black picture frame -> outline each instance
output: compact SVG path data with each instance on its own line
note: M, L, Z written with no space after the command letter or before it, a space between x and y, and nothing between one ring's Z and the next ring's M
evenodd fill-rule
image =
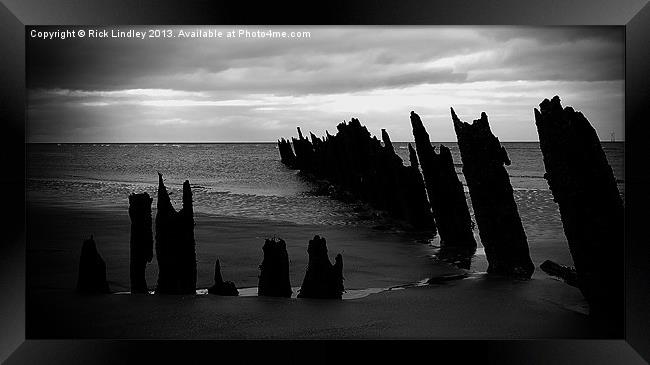
M395 2L361 1L338 1L318 3L291 3L265 2L260 4L198 1L147 1L3 0L0 6L0 122L1 167L0 184L3 193L2 240L0 247L0 287L2 291L0 322L0 360L10 363L117 363L165 360L186 362L197 357L216 362L229 353L245 363L259 356L262 360L330 362L357 359L365 362L370 359L402 361L423 356L437 362L448 356L456 363L475 361L494 363L569 363L573 364L626 363L644 363L650 360L650 256L644 229L650 198L648 168L650 155L645 148L650 101L650 7L647 0L487 1L453 0L423 2L415 0ZM624 26L626 35L625 126L626 235L625 239L626 313L624 338L611 340L558 339L552 340L312 341L246 341L56 340L25 340L25 154L25 25L77 25L81 24L209 24L396 25L400 24L423 25L603 25Z

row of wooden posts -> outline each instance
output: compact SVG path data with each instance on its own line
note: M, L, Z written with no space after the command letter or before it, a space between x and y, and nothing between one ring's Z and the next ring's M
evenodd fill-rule
M181 211L176 211L171 202L161 174L159 174L157 209L155 224L155 250L159 271L155 294L195 294L197 276L192 193L189 181L183 183L183 205ZM145 293L149 292L145 277L146 265L152 261L154 252L154 235L152 231L152 214L151 207L153 199L146 193L129 195L129 214L131 222L130 243L130 277L131 293ZM344 291L343 280L343 262L341 254L337 254L334 265L329 260L327 252L326 239L317 235L309 242L307 250L309 257L307 270L297 297L312 298L341 298ZM292 289L289 277L289 261L285 241L276 237L266 240L262 248L264 255L260 268L258 295L265 296L292 297ZM84 241L81 254L77 290L84 293L110 293L106 278L106 265L97 250L93 236ZM237 296L238 291L234 283L222 279L219 260L215 262L214 285L208 289L208 293L220 295Z
M382 130L383 144L355 119L337 126L337 134L319 138L312 134L306 140L298 127L298 138L278 140L281 161L286 165L330 182L335 191L343 192L388 212L419 230L426 230L440 235L442 248L475 249L477 244L472 231L473 226L462 186L457 176L449 149L441 145L437 153L419 116L411 111L410 118L416 147L409 146L410 166L405 166L395 152L387 132ZM574 281L589 302L591 314L613 318L623 318L623 205L614 176L595 131L583 114L570 107L563 108L557 96L550 100L545 99L534 112L546 172L544 176L557 203L577 275ZM485 113L471 124L461 121L451 108L451 117L457 137L465 176L481 241L489 264L488 273L530 278L534 270L526 237L513 195L513 191L505 165L511 164L507 152L492 133ZM159 270L156 293L193 294L196 289L196 262L192 194L189 182L183 183L183 208L177 212L172 205L160 174L155 228L155 247ZM144 193L129 196L131 224L131 292L148 291L143 272L153 257L153 238L151 212L152 198ZM301 291L302 296L341 298L342 290L342 259L339 255L334 266L329 261L324 239L317 236L308 244L309 263ZM258 290L259 295L290 295L286 249L282 240L266 240ZM91 237L82 248L78 287L82 291L107 291L104 265ZM234 284L222 281L217 261L212 292L224 294L236 292Z
M469 211L462 185L457 176L449 149L442 144L436 152L420 117L412 111L410 117L416 147L408 145L410 165L404 166L400 157L395 152L388 133L382 128L383 144L355 119L338 124L336 134L319 138L310 132L310 139L305 138L298 126L298 138L277 140L281 161L287 166L331 183L333 191L346 191L354 197L386 211L417 230L429 230L440 235L442 248L476 248ZM584 115L570 107L562 108L559 96L546 100L533 110L546 172L544 176L559 207L564 229L577 274L577 285L589 302L591 314L621 317L623 312L623 205L612 170L608 163L596 132ZM462 171L467 183L480 238L489 264L488 273L530 278L534 271L526 235L518 211L506 166L511 164L506 150L492 133L485 112L471 124L461 121L452 108L451 116L462 160Z

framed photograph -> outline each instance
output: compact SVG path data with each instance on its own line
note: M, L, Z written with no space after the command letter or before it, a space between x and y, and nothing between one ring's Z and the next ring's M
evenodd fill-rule
M275 4L259 6L196 2L177 4L35 2L5 2L0 7L2 46L3 185L8 201L4 211L3 275L2 358L9 363L130 362L234 357L240 361L270 361L281 356L290 361L371 361L420 357L419 352L456 362L533 363L646 363L650 357L648 301L648 249L644 239L647 168L644 138L647 106L650 9L644 0L619 3L574 1L558 4L508 1L500 4L459 2L381 4L365 2L314 5L314 10Z

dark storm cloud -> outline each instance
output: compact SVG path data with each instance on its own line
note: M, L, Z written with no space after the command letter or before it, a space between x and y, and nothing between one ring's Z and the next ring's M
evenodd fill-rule
M205 85L191 75L207 75L214 79L220 73L232 70L267 68L279 76L277 80L268 80L272 85L259 83L252 88L258 91L267 90L272 87L279 93L301 93L306 91L304 86L294 90L295 81L281 75L283 71L297 77L308 76L311 71L316 75L323 70L337 74L338 78L350 78L349 85L356 89L365 88L364 82L354 82L361 68L367 70L374 65L383 66L407 62L417 62L456 53L461 43L467 49L477 44L477 40L463 35L442 35L432 32L404 29L393 31L378 28L364 31L310 28L312 35L310 39L290 40L266 39L157 39L144 41L135 39L68 39L60 41L30 40L28 59L28 87L33 88L57 88L99 90L164 87L168 77L174 77L175 88L183 90L228 87L228 85ZM425 76L423 82L439 82L462 81L462 77L456 76L436 80ZM319 93L318 80L301 80L313 85L308 92ZM364 63L355 69L346 67L346 63L361 59ZM367 87L374 87L383 81L372 81ZM251 87L251 80L241 79L247 87ZM323 92L330 92L334 86L328 85ZM395 81L401 77L388 74ZM230 81L236 89L238 82ZM353 73L345 74L346 69Z
M542 44L571 43L583 40L598 40L607 43L618 43L623 41L624 37L623 27L617 26L559 26L537 27L484 27L489 31L485 33L486 36L500 42L516 39L522 39L531 38Z
M569 101L592 107L604 131L613 123L621 129L623 66L623 31L619 28L556 27L544 28L501 27L435 27L271 27L275 31L310 31L311 37L299 39L94 39L39 40L28 38L28 140L41 140L270 140L293 131L298 122L323 132L329 125L351 117L351 112L368 119L368 125L380 129L416 107L442 126L437 132L450 138L454 136L446 122L449 106L466 107L467 112L476 113L479 105L503 119L505 136L511 139L534 139L534 127L521 127L521 122L543 98L562 92ZM399 124L395 140L408 140L408 128ZM614 105L594 104L588 99L613 100ZM225 32L234 27L210 27ZM244 27L254 31L266 27ZM131 132L125 135L119 128L126 128ZM111 27L126 30L138 27ZM57 30L56 26L38 30Z
M365 75L359 72L377 67L390 72L390 66L408 63L418 64L485 51L494 51L495 57L467 65L473 69L495 70L513 68L510 73L489 72L489 80L510 80L514 79L537 80L553 79L566 80L606 80L622 77L622 31L570 28L533 29L521 28L498 28L474 29L430 27L426 28L365 28L335 29L309 28L313 36L308 39L154 39L68 39L61 41L30 40L28 60L28 84L30 88L58 88L98 90L163 87L166 77L174 77L176 89L193 90L227 87L224 85L205 85L188 76L201 75L215 76L233 69L272 68L279 77L283 71L290 76L313 76L308 73L327 70L349 80L350 91L375 87L382 82L355 81ZM277 77L272 86L280 93L302 93L307 91L303 86L293 90L296 85L292 79ZM451 78L434 79L424 76L421 83L465 81L461 73ZM313 85L308 92L318 93L321 79L303 81ZM364 63L357 68L346 67L346 63L361 59ZM576 69L582 59L591 61L590 67ZM258 91L267 90L271 87L260 82L254 89ZM331 92L333 87L325 82L323 92ZM251 80L241 79L246 87L251 87ZM395 80L399 76L387 75ZM373 80L382 75L373 75ZM231 81L236 89L237 82Z
M531 31L501 39L505 41L499 62L488 64L477 72L476 80L555 80L588 81L621 80L624 74L624 61L623 35L620 30L612 29L582 29L578 28L564 29L551 29L547 32L538 31L539 37L533 37Z

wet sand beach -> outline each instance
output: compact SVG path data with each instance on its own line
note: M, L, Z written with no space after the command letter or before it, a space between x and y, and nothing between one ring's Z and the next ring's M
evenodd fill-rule
M563 242L530 241L531 256L537 268L530 281L485 276L486 263L480 247L468 271L434 260L435 247L425 241L423 236L396 230L375 229L363 227L333 227L200 214L196 214L197 289L212 286L214 262L219 257L224 279L234 281L238 288L256 287L264 238L276 235L286 240L289 255L291 284L294 288L300 286L307 264L307 242L315 233L326 237L331 260L339 252L343 252L345 287L352 292L401 286L407 287L337 301L287 298L245 297L197 296L118 295L83 296L75 293L78 262L82 240L93 233L99 251L106 262L109 285L113 292L129 291L129 218L126 209L104 207L98 208L29 202L27 206L27 337L32 338L592 338L607 337L608 333L587 317L587 306L579 290L545 274L538 267L546 258L570 265L568 249ZM408 286L428 278L455 276L465 274L467 278L422 286ZM146 273L148 286L153 289L157 275L155 256Z

